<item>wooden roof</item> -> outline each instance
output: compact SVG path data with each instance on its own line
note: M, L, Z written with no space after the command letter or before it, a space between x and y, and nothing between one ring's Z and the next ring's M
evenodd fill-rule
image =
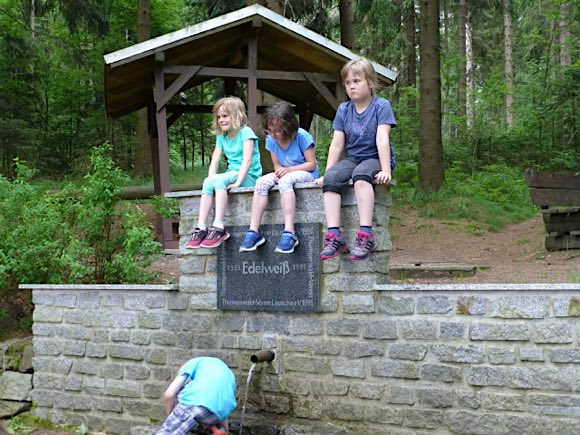
M156 61L162 60L165 65L201 67L182 88L187 89L217 77L229 77L244 78L243 71L248 65L247 57L249 36L254 31L257 37L257 88L296 105L308 105L310 111L331 120L336 112L331 99L340 80L339 72L346 61L360 57L351 51L260 5L256 4L209 20L105 55L105 94L107 114L113 117L120 117L146 106L154 100L153 77ZM396 73L378 64L373 63L381 84L386 87L396 80ZM165 78L167 87L176 79L169 76Z

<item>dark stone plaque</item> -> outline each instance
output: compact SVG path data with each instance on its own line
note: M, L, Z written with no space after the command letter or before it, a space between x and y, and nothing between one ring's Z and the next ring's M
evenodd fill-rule
M217 308L223 310L274 311L301 312L318 312L320 308L320 223L296 223L295 230L300 242L292 254L283 254L274 252L284 226L280 224L272 225L262 225L260 229L267 241L254 252L238 252L248 226L227 227L231 237L218 249L217 268Z

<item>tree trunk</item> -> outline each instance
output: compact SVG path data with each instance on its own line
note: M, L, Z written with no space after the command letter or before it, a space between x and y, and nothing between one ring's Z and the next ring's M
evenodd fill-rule
M471 14L468 11L466 22L466 87L467 89L466 102L467 127L471 128L475 125L475 109L474 104L475 94L474 71L473 47Z
M414 2L409 3L402 0L396 0L396 4L401 8L401 18L402 30L405 37L406 44L404 58L403 62L405 70L403 85L406 87L416 87L416 39L415 35L416 31L415 24L415 13ZM407 102L408 107L412 109L416 107L416 102L414 98L410 98Z
M246 4L249 6L255 4L259 4L279 14L280 15L284 15L284 4L285 4L284 0L246 0Z
M560 5L560 36L560 66L565 67L571 65L571 57L568 46L571 35L570 26L570 17L571 13L570 8L570 2L565 2Z
M136 130L136 141L135 152L134 175L140 177L151 175L152 171L152 162L148 122L148 112L147 108L142 108L137 111ZM151 29L151 0L138 0L137 11L137 41L140 42L150 39Z
M466 8L466 0L459 0L457 11L457 36L458 58L458 88L457 92L458 98L458 108L457 112L459 116L466 116Z
M35 40L35 34L36 22L35 18L36 12L35 4L36 6L36 0L30 0L31 2L30 16L30 20L31 38Z
M509 0L504 0L504 63L506 86L505 102L506 118L506 123L508 128L512 128L514 124L513 99L513 68L512 45L512 25Z
M443 120L442 125L446 127L446 134L450 136L451 134L451 127L450 123L446 122L446 114L448 113L448 109L450 105L449 101L450 91L450 62L444 62L443 73L443 80L444 84L442 104L442 116ZM443 20L444 34L442 39L444 44L443 49L444 56L449 56L450 48L450 15L447 0L443 0L442 4L443 8Z
M355 46L355 28L354 21L353 0L340 0L339 3L340 23L341 35L341 45L353 50Z
M420 0L419 34L420 48L420 119L421 123L420 132L419 159L419 189L424 192L430 192L439 191L444 185L444 170L441 128L440 52L439 41L439 0Z

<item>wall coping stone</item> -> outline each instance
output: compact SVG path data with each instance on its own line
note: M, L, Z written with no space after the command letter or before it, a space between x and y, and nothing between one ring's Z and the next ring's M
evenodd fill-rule
M509 291L544 291L557 292L580 291L580 284L568 283L553 284L529 283L516 284L512 283L507 284L375 284L372 289L377 291L406 292L411 290L420 291L452 292L455 291L496 291L500 292Z
M164 193L164 197L169 198L181 198L186 197L201 196L203 190L194 190L190 191L182 191L170 192ZM305 182L301 183L297 183L294 185L294 189L322 189L314 182ZM230 189L229 193L245 193L254 191L254 187L239 187L239 188ZM397 185L396 179L391 181L387 186L389 188ZM279 190L279 186L275 185L269 190L274 191ZM350 180L348 185L353 185L352 180Z
M168 285L155 285L133 284L20 284L18 289L25 290L106 290L111 290L118 291L122 290L135 291L178 291L180 286L176 284Z
M191 191L186 191L168 192L164 194L165 197L170 198L177 198L197 196L201 196L203 190L195 190ZM303 183L296 183L294 186L295 189L304 189L321 188L314 182L305 182ZM255 187L242 187L231 189L228 193L240 193L253 192ZM276 184L271 190L273 191L278 190L278 186Z

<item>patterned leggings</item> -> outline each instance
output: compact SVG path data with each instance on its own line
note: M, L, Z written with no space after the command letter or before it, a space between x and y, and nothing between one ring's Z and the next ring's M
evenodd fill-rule
M276 182L274 173L269 173L259 178L256 183L254 190L254 194L257 195L267 196L270 189L278 183L280 193L286 193L292 191L295 184L302 182L308 182L315 181L311 173L306 171L294 171L285 175Z

